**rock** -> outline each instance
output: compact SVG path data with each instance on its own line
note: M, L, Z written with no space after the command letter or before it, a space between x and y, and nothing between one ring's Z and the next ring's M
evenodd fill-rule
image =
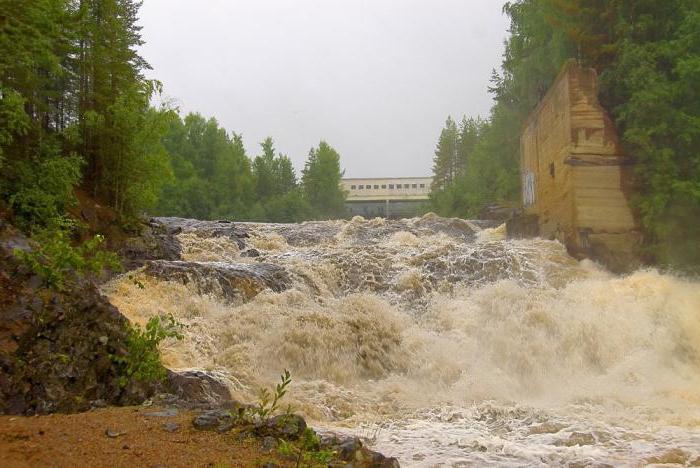
M168 381L172 391L179 404L190 407L199 407L214 408L236 403L232 400L227 378L223 374L213 371L189 370L174 372L168 370Z
M278 442L276 438L269 436L267 436L263 438L262 446L262 450L266 452L270 452L274 450L278 447Z
M551 434L556 433L560 431L566 427L565 425L551 422L545 422L536 426L530 427L529 432L530 435L543 434Z
M392 457L387 457L380 453L371 450L366 447L359 438L352 438L343 440L339 440L335 437L329 438L324 436L321 443L321 448L330 449L336 452L338 458L343 462L340 464L331 464L330 466L336 467L377 468L397 468L400 466L398 460Z
M594 445L596 442L595 437L589 433L574 432L570 434L568 439L556 441L554 445L563 446L569 446L567 447L575 446Z
M683 466L687 462L689 457L687 453L681 449L677 448L673 448L664 453L660 455L648 458L646 461L647 464L674 464Z
M147 262L144 272L148 275L167 281L174 281L184 284L192 284L199 294L216 294L233 303L247 302L266 288L277 292L281 292L291 287L291 278L284 268L276 264L258 263L254 264L212 263L156 260Z
M126 356L130 328L128 320L100 293L95 284L87 279L69 275L61 291L33 285L34 274L15 258L12 251L17 245L31 248L25 237L4 223L0 227L0 344L0 413L25 414L84 411L105 405L137 405L156 392L160 383L132 381L123 386L127 373L126 366L112 358Z
M126 434L126 432L123 432L111 429L106 429L105 431L105 435L110 438L116 438L122 436Z
M170 408L160 411L144 413L144 416L149 417L171 417L176 416L180 413L179 412L176 408Z
M307 426L306 421L301 416L294 414L285 414L273 417L258 424L255 429L255 433L259 436L269 436L289 440L297 440L303 433Z
M142 225L140 231L136 236L128 238L115 246L123 259L124 267L129 270L141 267L146 261L151 260L163 259L168 260L179 260L181 257L182 246L176 236L182 231L182 228L174 227L169 227L156 219L152 219L147 223Z
M241 256L244 257L255 258L260 256L261 255L259 251L257 249L253 248L249 248L241 253Z
M173 422L169 422L162 425L163 430L167 432L173 433L178 431L181 427L181 425L177 423Z
M539 217L534 214L524 214L520 213L509 218L506 222L506 230L508 237L515 238L531 238L539 236L540 231L539 228Z
M203 412L195 417L192 422L195 429L202 430L207 430L223 432L230 430L234 427L234 420L231 412L224 410L209 410Z
M157 406L166 406L171 407L180 403L180 398L176 395L172 393L159 393L149 400L151 404ZM168 371L170 375L173 371ZM172 386L172 381L168 383Z

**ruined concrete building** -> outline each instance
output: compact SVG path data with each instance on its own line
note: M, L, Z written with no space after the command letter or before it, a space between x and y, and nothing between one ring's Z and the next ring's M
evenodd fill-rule
M578 258L589 257L600 261L615 271L625 270L635 265L639 234L629 203L628 195L632 178L631 160L623 153L614 125L597 100L597 78L595 70L581 67L572 59L565 65L541 102L528 118L521 136L521 161L523 216L510 221L508 225L509 234L517 236L534 235L558 240L565 244L570 253Z

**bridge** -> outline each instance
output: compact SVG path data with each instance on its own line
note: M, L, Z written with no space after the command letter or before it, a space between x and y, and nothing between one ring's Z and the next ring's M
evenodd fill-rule
M415 216L428 203L432 177L402 177L398 178L343 178L341 184L347 194L346 203L347 210L351 216L359 215L368 218L375 217L398 218Z

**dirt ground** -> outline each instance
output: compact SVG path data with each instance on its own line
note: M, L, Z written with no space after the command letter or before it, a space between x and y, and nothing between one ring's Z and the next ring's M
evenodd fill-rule
M281 459L274 453L264 453L259 439L241 437L234 431L225 434L195 430L190 422L196 413L180 411L174 416L151 416L147 414L163 410L159 408L127 407L98 409L85 413L69 415L58 414L31 417L13 416L0 416L0 467L108 467L112 468L123 467L237 467L260 466L272 461L279 466L292 466L289 462ZM174 432L168 432L163 426L169 423L177 423L180 427Z

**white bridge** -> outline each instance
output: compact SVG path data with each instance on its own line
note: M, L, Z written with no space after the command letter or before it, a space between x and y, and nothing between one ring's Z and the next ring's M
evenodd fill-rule
M400 178L350 178L342 179L342 187L347 194L346 201L346 206L351 216L358 215L365 217L384 217L389 218L408 217L416 215L429 200L432 177L402 177Z

